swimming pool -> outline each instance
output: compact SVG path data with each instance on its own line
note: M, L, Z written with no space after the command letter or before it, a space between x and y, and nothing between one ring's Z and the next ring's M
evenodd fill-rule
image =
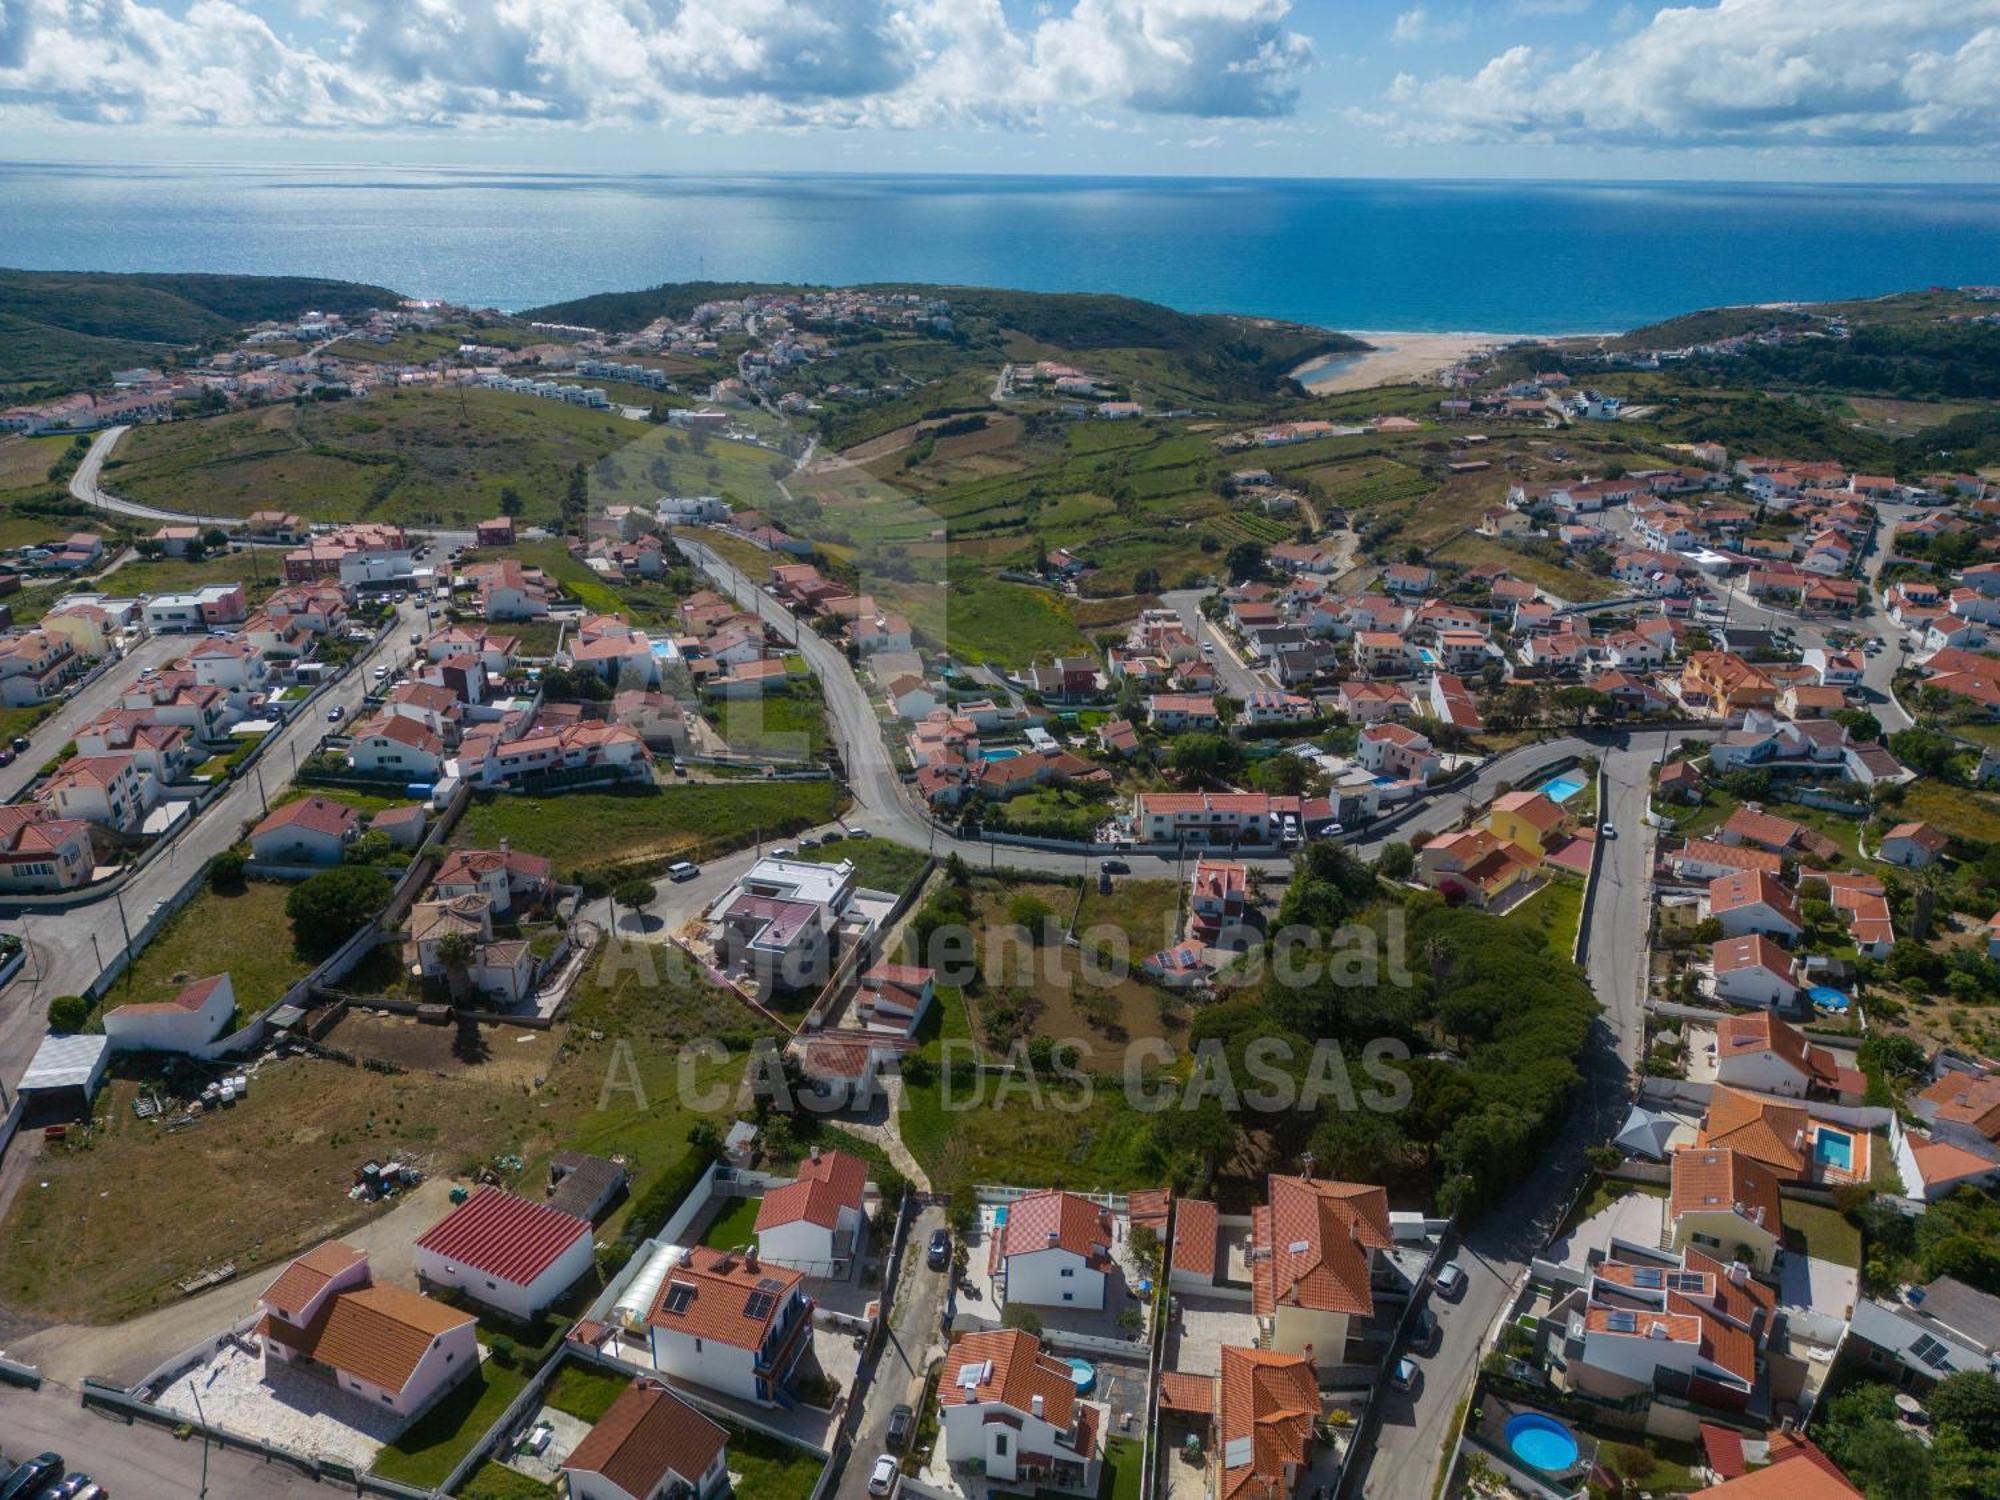
M1841 990L1827 986L1813 986L1808 991L1808 995L1813 1004L1819 1008L1834 1013L1845 1013L1849 1007L1849 997Z
M982 749L979 753L982 761L993 762L1003 761L1018 757L1021 753L1019 749L1006 747Z
M1581 778L1567 773L1552 778L1537 789L1558 804L1565 802L1583 790L1584 783Z
M1067 1360L1070 1369L1072 1381L1079 1395L1088 1395L1095 1386L1096 1372L1094 1365L1088 1360L1072 1357Z
M1822 1164L1844 1172L1852 1169L1853 1143L1851 1137L1823 1126L1816 1131L1814 1145L1814 1158Z
M1576 1465L1579 1449L1576 1439L1569 1429L1555 1419L1536 1413L1523 1413L1509 1420L1504 1430L1506 1441L1511 1452L1529 1466L1548 1473L1563 1473Z

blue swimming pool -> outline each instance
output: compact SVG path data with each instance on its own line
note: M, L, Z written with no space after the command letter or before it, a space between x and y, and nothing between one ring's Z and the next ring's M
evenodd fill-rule
M993 762L1003 761L1018 757L1021 753L1020 749L1008 747L997 747L980 750L979 754L982 761Z
M1072 1357L1067 1362L1070 1368L1072 1381L1079 1395L1088 1395L1095 1386L1096 1374L1094 1366L1090 1361Z
M1566 773L1552 778L1536 789L1558 804L1565 802L1583 790L1584 782L1580 777Z
M1814 1158L1822 1164L1844 1172L1852 1169L1853 1145L1852 1138L1839 1132L1830 1130L1822 1126L1816 1132L1814 1144Z
M1509 1450L1530 1467L1549 1473L1560 1474L1575 1466L1579 1452L1577 1440L1568 1428L1555 1419L1536 1413L1523 1413L1509 1420L1504 1431Z
M1808 991L1808 995L1813 1004L1820 1009L1835 1013L1845 1013L1849 1007L1849 997L1841 990L1827 986L1813 986Z

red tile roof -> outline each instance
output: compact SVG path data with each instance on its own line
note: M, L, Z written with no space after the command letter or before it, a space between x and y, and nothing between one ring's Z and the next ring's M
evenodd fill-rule
M1306 1463L1311 1452L1314 1425L1321 1413L1318 1383L1313 1363L1300 1355L1226 1346L1221 1350L1220 1427L1224 1465L1219 1494L1222 1500L1290 1500L1292 1469ZM1250 1444L1245 1462L1230 1464L1229 1456L1245 1439Z
M1047 1190L1019 1198L1009 1205L1002 1254L1009 1257L1058 1247L1077 1255L1100 1269L1107 1265L1113 1237L1108 1213L1091 1199L1059 1190Z
M419 1247L513 1285L527 1286L550 1268L580 1237L589 1237L592 1227L584 1220L489 1186L481 1186L462 1204L437 1223L416 1242Z
M272 810L252 831L253 838L274 832L295 828L332 837L341 837L358 822L359 814L352 806L317 795L312 795Z
M1213 1202L1184 1198L1179 1201L1176 1211L1174 1237L1170 1269L1212 1280L1216 1269L1218 1246L1218 1209Z
M829 1230L836 1228L842 1207L860 1211L867 1172L866 1164L857 1158L838 1151L826 1151L801 1163L796 1181L767 1193L760 1203L755 1225L756 1233L798 1222L808 1222Z
M646 1321L653 1326L746 1349L760 1349L787 1302L805 1279L797 1270L704 1247L689 1249L685 1262L669 1271Z
M671 1475L677 1475L691 1487L697 1484L726 1445L728 1432L653 1380L636 1378L613 1402L561 1466L566 1470L600 1474L629 1496L653 1496Z
M1253 1269L1253 1302L1258 1316L1269 1316L1279 1304L1366 1316L1374 1310L1370 1274L1373 1250L1387 1248L1391 1242L1386 1191L1382 1187L1273 1174L1268 1180L1269 1205L1253 1212L1253 1243L1258 1254Z

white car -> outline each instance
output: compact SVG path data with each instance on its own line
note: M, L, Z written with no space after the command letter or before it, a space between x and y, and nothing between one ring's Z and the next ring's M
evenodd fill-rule
M1434 1278L1434 1285L1439 1293L1449 1300L1455 1300L1462 1295L1468 1283L1467 1275L1457 1262L1448 1262L1438 1270Z
M1605 839L1610 840L1618 838L1618 831L1616 825L1610 822L1606 822L1600 825L1600 835Z
M870 1495L886 1496L892 1493L899 1477L897 1460L892 1455L884 1454L877 1458L870 1473L867 1488Z
M675 882L682 882L696 878L700 872L697 866L690 862L682 861L670 865L667 872L670 879Z

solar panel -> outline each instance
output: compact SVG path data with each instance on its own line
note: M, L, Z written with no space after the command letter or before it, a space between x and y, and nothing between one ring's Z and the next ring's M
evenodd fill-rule
M1686 1292L1704 1292L1707 1288L1708 1278L1704 1273L1678 1272L1668 1276L1668 1286L1674 1290Z
M1633 1283L1636 1287L1657 1289L1663 1286L1663 1274L1658 1268L1640 1267L1633 1270Z
M1610 1331L1622 1333L1637 1332L1637 1318L1633 1311L1610 1311L1607 1320L1607 1326Z
M1253 1438L1245 1436L1229 1439L1225 1446L1224 1465L1227 1470L1247 1466L1253 1461L1254 1451Z
M956 1383L960 1388L975 1389L991 1376L992 1361L976 1361L963 1364L959 1368Z
M685 1312L694 1298L695 1288L687 1283L671 1283L664 1304L664 1311L671 1314L681 1314Z
M769 1292L774 1293L782 1291L784 1283L776 1278L767 1276L760 1278L756 1284L756 1290L763 1292Z
M745 1316L752 1319L761 1320L767 1317L775 1306L777 1299L772 1294L759 1290L753 1290L748 1296L745 1307Z
M1929 1334L1923 1334L1911 1347L1911 1353L1928 1366L1939 1369L1947 1368L1950 1362L1950 1352L1948 1346Z

